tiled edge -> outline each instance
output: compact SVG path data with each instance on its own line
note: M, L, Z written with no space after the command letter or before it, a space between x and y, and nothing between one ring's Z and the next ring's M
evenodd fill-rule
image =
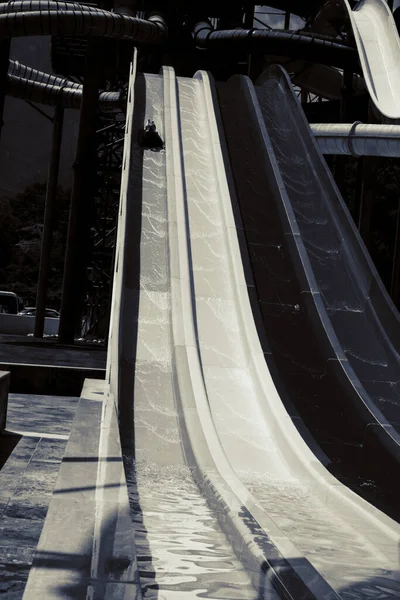
M8 401L8 397L10 381L10 373L7 371L0 371L0 435L4 431L6 423L7 411Z
M115 585L120 590L125 588L126 597L141 599L141 595L133 529L131 523L128 493L124 471L115 403L106 381L86 380L78 405L76 415L40 539L36 551L23 598L27 600L35 599L52 600L69 597L86 599L92 595L106 599L111 598Z

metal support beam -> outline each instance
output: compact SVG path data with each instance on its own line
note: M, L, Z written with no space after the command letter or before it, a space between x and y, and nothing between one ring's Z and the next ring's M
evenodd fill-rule
M245 29L252 29L254 25L254 10L255 8L253 4L249 4L245 7L244 24ZM248 65L247 70L247 74L251 79L252 71L252 53L248 51L247 55L247 59Z
M358 226L360 222L361 209L363 188L364 160L364 156L357 159L356 172L355 195L354 200L354 204L352 212L353 220Z
M76 157L74 165L74 176L71 200L67 242L59 332L59 342L64 343L73 343L75 334L80 332L81 313L83 298L85 291L86 271L88 264L90 223L92 218L92 208L95 179L94 167L95 161L96 122L97 118L96 112L99 90L101 83L104 41L100 38L90 38L88 46L88 52L86 64L86 74L83 89Z
M41 252L39 273L36 298L36 308L34 332L34 337L43 337L45 318L45 311L47 300L48 281L50 269L53 229L54 225L54 211L56 200L61 148L63 127L64 111L63 107L56 105L54 112L51 156L48 174L45 208L43 231L41 245Z
M254 16L255 8L254 4L248 4L245 8L244 28L249 29L253 28L254 22Z
M353 80L353 70L348 68L343 70L343 87L341 91L340 118L342 123L346 123L351 121L350 117L349 117L351 105ZM334 173L336 182L340 190L344 193L346 174L347 156L336 156L334 164ZM351 31L347 31L347 39L349 39L351 35Z
M4 108L6 92L7 76L9 65L10 51L11 43L11 39L7 39L0 41L0 139L1 137L2 128L4 123L3 118Z
M373 183L375 183L378 164L378 158L372 157L364 157L362 168L362 188L358 227L362 238L369 252L371 248L371 223L373 206L375 199L374 188Z
M288 11L285 12L284 26L284 30L289 30L290 28L290 21L291 13Z
M392 264L391 285L390 294L395 305L400 309L400 202L399 200L398 208L396 224L396 231L394 249L393 260Z

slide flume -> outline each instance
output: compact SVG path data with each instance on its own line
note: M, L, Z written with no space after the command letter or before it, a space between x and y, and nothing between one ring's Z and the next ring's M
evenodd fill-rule
M347 490L325 470L302 439L284 407L267 368L248 297L255 291L250 269L242 264L239 240L244 241L213 83L205 72L198 72L193 79L177 77L171 68L164 68L160 75L138 75L130 96L132 108L128 115L117 247L108 374L119 405L121 433L132 500L132 515L144 596L157 588L165 598L246 598L335 599L364 590L375 591L384 584L390 594L399 589L396 574L400 529L394 522ZM140 149L137 139L148 118L154 120L165 149ZM252 584L221 533L223 529L251 578Z
M263 87L254 89L247 79L233 78L228 86L221 86L220 93L237 188L241 206L264 323L285 392L301 410L307 423L319 433L319 440L330 443L340 440L358 449L369 468L387 482L397 475L400 461L400 436L398 427L400 406L397 385L400 375L399 346L400 317L387 293L364 246L317 145L288 77L280 67L273 67ZM258 148L250 162L243 161L243 145ZM240 107L228 99L240 95L242 100Z
M353 11L348 0L344 0L349 16L358 51L364 77L367 88L374 105L384 117L393 120L400 119L400 39L392 13L385 0L359 0Z

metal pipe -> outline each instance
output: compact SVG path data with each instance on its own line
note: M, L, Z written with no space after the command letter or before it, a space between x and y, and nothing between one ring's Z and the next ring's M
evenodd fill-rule
M226 50L230 47L242 47L248 51L261 50L266 53L284 56L295 56L308 61L341 68L345 67L356 72L360 70L357 53L354 47L345 42L340 42L326 36L289 32L279 30L249 29L240 28L236 29L214 31L210 22L204 20L196 23L193 29L192 34L197 47L218 50L222 48Z
M40 10L43 11L57 11L76 10L80 12L84 11L91 12L98 12L102 10L97 7L91 6L76 2L66 2L55 0L15 0L13 1L0 3L0 14L20 12L27 12Z
M9 77L16 77L29 80L33 82L44 83L52 85L74 89L82 89L82 84L74 82L66 78L47 73L28 66L21 63L19 61L9 60L8 73Z
M10 60L9 64L6 94L29 101L50 105L55 105L60 104L65 108L72 108L79 109L81 102L83 85L65 78L54 75L38 70L15 61ZM108 112L121 109L121 103L125 102L123 96L118 92L107 91L99 93L99 104L101 112Z
M387 125L365 124L355 122L354 124L311 124L310 126L318 143L319 148L323 154L364 156L400 157L400 125Z
M34 337L43 337L45 320L45 311L47 300L48 281L50 269L52 242L54 223L54 212L56 200L59 169L64 115L64 107L57 105L54 111L51 158L49 168L46 195L44 220L41 247L41 254L36 299L36 308L34 330Z
M42 82L34 81L11 75L8 75L6 91L7 95L23 99L27 101L53 106L60 104L65 108L79 109L82 101L82 86L69 88L69 81L65 79L65 86ZM124 98L119 92L100 92L98 100L99 104L99 108L101 112L109 112L121 109Z
M49 35L70 36L77 35L85 37L90 36L105 37L130 40L142 43L161 43L165 40L167 31L165 23L161 16L155 15L146 20L98 9L92 12L82 8L62 11L53 10L47 11L38 10L19 12L12 12L0 14L0 39L15 37L43 35Z

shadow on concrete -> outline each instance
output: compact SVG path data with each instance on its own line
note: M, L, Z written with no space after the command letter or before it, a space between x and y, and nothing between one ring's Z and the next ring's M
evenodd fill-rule
M99 489L98 486L92 485L92 486L63 488L59 490L55 490L53 491L53 495L63 495L69 493L73 493L82 492ZM118 483L114 484L104 484L101 489L114 488L119 488L121 484Z
M66 456L68 457L63 457L63 462L78 462L76 463L85 462L120 462L120 457L72 457Z
M35 581L27 586L28 598L37 598L42 594L47 597L84 600L88 597L103 598L125 597L122 586L128 586L128 597L133 599L137 597L136 589L139 584L138 572L134 547L122 544L119 535L116 531L117 511L108 518L103 521L94 545L92 536L88 537L87 541L81 548L79 553L73 553L53 551L36 551L33 567L37 569L44 570L36 574Z
M153 582L148 585L144 584L146 590L151 589L152 599L157 597L158 586L155 582L155 571L146 528L144 522L137 482L137 476L135 458L135 435L134 422L135 414L134 389L136 369L140 280L143 185L143 149L140 145L140 132L145 124L146 100L146 84L144 76L140 73L136 76L135 89L135 107L132 126L131 173L129 184L126 220L128 227L124 251L123 293L121 305L119 329L121 358L119 364L119 424L125 472L127 482L132 523L138 546L139 575Z
M140 495L137 483L137 473L135 460L133 455L124 454L124 463L128 489L130 509L136 542L136 547L138 554L137 558L142 591L144 597L151 597L152 600L156 600L158 597L159 586L156 580L156 571L154 565L148 537L148 532L144 522L143 513L141 508Z
M142 596L154 599L158 598L158 585L155 578L155 571L149 567L150 552L146 556L141 543L141 555L138 561L140 567L132 570L132 549L127 549L125 554L110 558L107 549L110 537L114 535L114 521L112 518L103 526L99 545L105 552L100 552L97 571L93 569L92 552L93 544L90 538L80 552L75 554L48 551L36 553L34 567L49 570L41 580L47 584L47 591L60 598L80 600L86 600L89 585L93 590L95 598L129 597L133 599L137 598L137 584L140 580ZM258 582L255 586L253 600L263 600L267 598L289 598L307 600L317 599L297 576L293 568L284 557L277 556L269 561L265 561L259 568ZM400 570L367 578L336 589L339 598L392 600L400 597ZM133 518L141 520L140 501L136 494L132 499L131 507ZM217 598L214 581L213 590L205 589L202 584L200 598ZM290 560L296 570L302 570L309 561L305 559ZM40 583L38 588L30 589L31 594L36 592L38 596L45 589ZM121 584L128 585L128 590L123 593ZM134 476L134 467L130 475ZM144 527L142 533L147 533ZM182 591L186 588L184 583ZM186 575L191 575L189 570Z
M142 193L143 151L138 145L136 132L143 128L145 116L146 98L145 80L142 74L138 74L135 83L135 107L132 126L131 171L128 185L126 213L127 230L124 251L124 260L122 280L122 293L119 325L120 347L118 405L121 441L122 447L130 453L134 453L135 444L134 423L134 388L137 346L140 274L142 215Z
M22 438L22 436L18 434L5 431L0 436L0 470L2 469L16 447Z

